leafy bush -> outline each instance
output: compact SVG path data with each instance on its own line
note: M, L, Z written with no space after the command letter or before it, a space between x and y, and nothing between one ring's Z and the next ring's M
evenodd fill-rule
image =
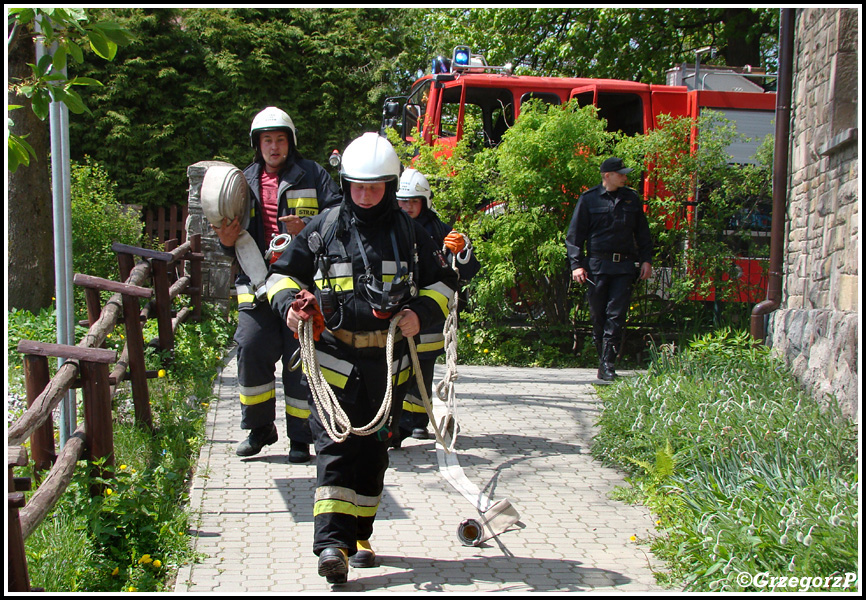
M189 515L186 511L189 476L204 438L204 421L214 381L233 327L212 307L204 305L202 322L185 322L175 333L175 349L170 357L149 353L148 368L163 364L159 378L149 381L150 400L154 419L154 433L146 432L135 424L128 401L128 389L115 396L115 465L112 477L94 479L90 475L90 466L83 460L78 466L72 483L44 523L25 542L32 585L51 591L163 591L171 573L193 558L187 535ZM53 314L47 311L38 318L15 313L16 330L9 333L49 331ZM146 323L145 339L156 336L156 321ZM105 486L102 496L90 497L90 487L95 483Z
M595 457L626 470L643 500L659 515L659 535L651 540L654 553L669 562L672 579L691 590L756 591L736 579L740 572L804 577L857 571L858 547L857 425L842 416L836 405L821 407L800 386L781 360L772 356L767 348L754 345L746 332L735 333L727 329L695 339L682 353L662 347L646 374L598 390L605 404L592 450Z
M119 279L119 268L116 254L110 249L113 242L137 246L141 243L142 225L139 213L125 209L118 203L115 196L116 184L110 181L104 168L89 157L85 157L84 163L71 163L71 211L73 268L75 272L115 280Z

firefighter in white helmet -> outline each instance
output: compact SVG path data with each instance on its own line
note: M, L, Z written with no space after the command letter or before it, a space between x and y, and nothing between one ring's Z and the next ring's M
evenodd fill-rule
M314 508L314 552L318 557L318 573L332 583L346 582L349 565L358 568L375 566L375 555L369 543L388 465L388 438L396 427L411 368L405 337L444 323L457 279L425 230L397 208L396 195L401 164L389 141L375 133L367 133L352 142L343 153L342 165L343 202L312 220L276 262L271 265L268 280L268 294L272 308L295 331L301 319L318 318L299 312L295 296L306 297L304 290L315 294L326 326L316 344L316 355L323 374L354 428L361 428L374 420L386 396L387 383L393 372L392 411L388 424L371 435L350 434L342 443L331 438L323 424L324 416L314 404L311 419L317 457L317 484ZM391 317L399 317L392 366L386 362L386 342Z
M464 252L465 262L457 261L461 288L480 270L480 264L470 249L466 249L467 238L442 221L433 208L432 202L433 194L427 178L418 170L410 168L403 172L397 194L398 205L428 232L438 247L443 248L447 263L452 265L452 257ZM391 440L392 448L400 448L402 440L410 436L416 439L427 439L429 435L427 428L429 418L423 404L422 395L417 385L417 379L413 377L403 403L403 410L398 430ZM432 387L436 358L444 353L445 338L441 325L421 332L415 341L427 397L432 399Z
M257 300L250 288L250 278L241 271L235 281L239 308L238 325L234 338L238 345L237 355L241 410L241 429L251 431L235 452L242 457L256 455L265 446L277 442L275 364L282 359L282 378L286 404L287 433L290 440L289 462L300 463L310 461L309 445L312 441L309 425L309 390L301 370L290 370L290 361L299 346L294 334L273 314L266 302ZM287 113L277 107L267 107L254 117L250 130L250 142L255 151L255 159L244 171L251 195L248 231L265 257L274 238L282 234L297 235L309 220L326 207L340 203L341 197L339 186L318 163L303 158L298 150L295 126ZM228 223L224 218L223 227L216 229L224 252L233 257L235 243L240 232L240 219Z

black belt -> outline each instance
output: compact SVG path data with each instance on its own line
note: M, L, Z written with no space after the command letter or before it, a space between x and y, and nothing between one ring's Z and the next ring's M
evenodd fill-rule
M590 256L591 258L611 261L616 263L623 262L635 262L638 258L631 254L607 252L593 252Z

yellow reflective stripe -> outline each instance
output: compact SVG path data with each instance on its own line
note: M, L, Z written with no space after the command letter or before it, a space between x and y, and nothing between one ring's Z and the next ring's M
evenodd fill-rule
M334 513L346 514L352 516L357 516L357 508L353 503L338 500L328 499L326 500L316 501L314 505L314 516L317 516L321 514Z
M416 344L416 352L427 352L432 351L439 350L444 348L444 338L441 340L435 342Z
M377 512L378 507L378 503L376 506L370 507L358 506L356 516L361 517L375 517Z
M286 414L289 416L305 419L308 418L311 413L311 411L307 409L300 409L296 407L286 404Z
M348 377L339 373L335 371L330 370L324 367L321 367L322 373L327 383L341 389L344 389L348 380Z
M246 390L242 388L240 394L240 402L245 405L249 406L259 404L270 400L276 398L275 386L267 390L260 393L244 393Z
M438 282L430 286L424 288L419 292L419 296L429 297L437 303L445 316L449 315L449 302L453 294L453 290L449 287L441 282Z
M255 296L252 294L237 294L237 298L239 305L246 304L252 304L255 300Z
M289 276L280 276L279 278L275 278L272 283L269 282L267 294L268 301L271 302L273 298L278 292L286 289L297 290L303 289L302 286Z
M352 291L353 289L353 279L350 275L349 277L331 278L330 282L335 289L339 289L341 292ZM315 281L317 287L320 289L324 288L324 278L317 278Z
M412 368L411 360L408 356L404 356L399 366L400 371L396 377L396 382L398 386L406 382L413 373Z
M341 389L345 388L349 376L354 368L352 363L335 357L322 351L317 350L317 355L323 376L328 383Z
M416 404L410 400L408 395L404 400L403 406L403 410L414 413L427 413L423 405Z
M318 201L315 189L299 189L287 191L285 195L287 206L290 210L294 210L296 215L302 217L312 217L319 214L319 208Z

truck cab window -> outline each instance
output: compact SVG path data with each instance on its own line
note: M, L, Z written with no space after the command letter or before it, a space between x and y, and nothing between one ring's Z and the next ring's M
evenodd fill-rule
M627 136L631 136L644 133L644 123L643 102L639 95L627 93L598 92L598 115L607 121L607 131L620 131Z
M406 102L403 113L402 134L403 139L407 140L413 136L413 131L417 128L423 129L424 119L427 112L427 106L431 83L430 81L426 81L411 92L409 97Z

